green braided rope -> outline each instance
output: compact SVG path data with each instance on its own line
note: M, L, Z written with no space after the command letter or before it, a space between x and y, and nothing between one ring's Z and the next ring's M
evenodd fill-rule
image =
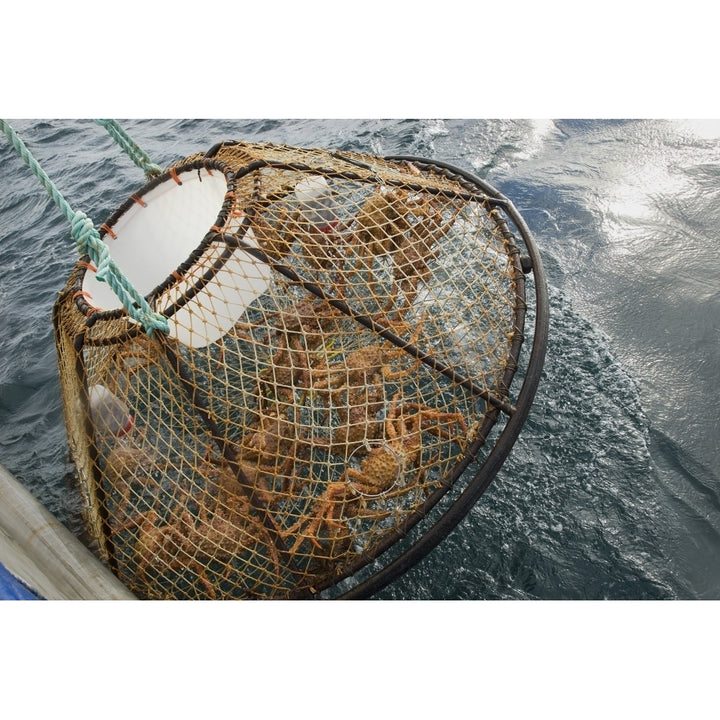
M76 243L77 252L81 255L88 255L97 269L96 276L99 281L107 282L119 299L130 317L142 324L150 337L156 329L169 333L167 319L163 316L153 312L147 302L130 283L111 257L108 248L93 225L91 220L82 212L73 210L6 120L0 119L0 127L25 162L47 190L56 204L71 224L71 230Z
M105 128L111 136L130 157L139 168L143 170L148 178L159 176L162 171L160 167L152 163L148 155L136 144L116 121L111 119L96 119L95 122Z

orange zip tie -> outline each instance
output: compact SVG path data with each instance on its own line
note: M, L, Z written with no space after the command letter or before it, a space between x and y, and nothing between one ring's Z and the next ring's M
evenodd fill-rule
M97 269L92 263L83 261L78 261L78 265L85 268L90 270L93 272L97 272Z
M171 167L169 170L170 175L175 181L178 185L182 185L182 181L179 178L175 169Z
M147 207L147 204L142 198L135 194L131 194L131 199L133 200L142 207Z
M80 290L75 293L72 297L73 300L79 296L83 296L86 300L93 298L89 292ZM86 312L86 316L89 317L97 311L99 311L99 309L93 306L87 301L88 307L88 311Z
M116 235L113 231L107 224L103 223L100 227L100 229L105 231L105 233L110 235L113 239L117 239Z
M174 279L178 282L180 282L184 279L182 275L175 270L171 273L171 274Z

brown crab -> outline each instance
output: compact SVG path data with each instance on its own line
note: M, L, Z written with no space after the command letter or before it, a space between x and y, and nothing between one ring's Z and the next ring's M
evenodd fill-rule
M257 411L257 418L246 430L245 434L238 446L238 463L248 477L252 478L260 499L264 504L274 505L289 494L293 495L295 488L295 465L307 443L299 423L289 419L287 412L296 412L292 406L284 411L278 402L266 408L262 402Z
M279 346L273 355L269 367L260 374L261 387L265 390L261 395L270 395L290 401L292 397L292 391L298 388L308 388L311 383L311 374L315 361L313 353L331 338L341 319L343 313L321 300L302 299L277 315L275 336Z
M386 403L385 384L407 377L418 367L421 361L416 360L404 368L395 361L410 357L406 350L386 340L357 348L339 361L316 367L312 370L313 383L312 390L319 394L329 392L329 399L341 422L333 428L332 439L327 445L330 452L347 456L363 443L377 437L382 431L383 421L377 417ZM414 346L423 330L424 315L408 340ZM399 332L407 329L407 322L397 320L386 325Z
M317 549L323 549L322 540L337 539L339 529L348 530L341 519L357 516L362 506L367 506L366 499L387 494L397 485L401 493L407 492L421 481L425 471L421 463L423 449L423 433L428 432L449 442L456 442L462 450L465 446L466 427L464 416L458 412L444 412L416 403L400 405L400 392L393 399L384 424L385 436L382 441L377 441L360 463L359 469L348 467L339 481L329 483L325 491L315 502L310 516L302 517L280 534L284 537L295 536L295 541L289 552L295 553L307 539ZM319 537L324 525L331 534L324 538ZM442 424L460 429L459 433L443 429ZM372 512L363 519L373 518Z
M222 577L227 580L234 570L233 560L244 553L250 553L258 565L271 565L276 576L280 573L279 554L267 529L253 513L248 499L236 491L237 483L234 475L229 468L217 466L210 470L208 484L214 487L214 494L206 493L203 498L212 502L206 503L187 494L174 508L168 521L163 521L154 509L141 514L133 521L138 529L134 549L137 566L136 577L146 587L150 584L148 570L161 577L168 572L192 572L209 598L216 599L218 583L210 580L207 573L211 565L226 566ZM198 506L197 512L189 510L191 504Z

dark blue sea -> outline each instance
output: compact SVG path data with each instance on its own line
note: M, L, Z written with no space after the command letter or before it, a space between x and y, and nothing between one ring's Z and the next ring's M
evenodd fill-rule
M119 120L125 129L161 168L223 140L235 139L368 152L380 155L410 154L448 162L479 175L514 202L539 245L548 279L551 309L550 339L543 378L527 422L505 465L480 501L439 548L377 595L381 599L414 600L719 600L720 594L720 122L667 120ZM0 139L0 461L74 533L82 536L79 497L67 451L51 317L53 303L77 258L67 221L3 135ZM85 211L98 227L146 178L102 128L90 120L18 120L10 121L73 209Z

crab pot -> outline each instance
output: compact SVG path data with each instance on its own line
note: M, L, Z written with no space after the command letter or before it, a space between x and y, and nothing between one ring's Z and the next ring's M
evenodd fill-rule
M419 158L381 158L360 154L223 141L206 152L179 161L128 199L100 228L111 255L131 283L168 322L169 332L146 332L125 310L85 257L75 266L55 305L54 321L69 446L76 466L94 549L129 588L143 598L201 599L367 597L415 563L447 535L489 485L520 432L539 381L547 336L547 301L540 259L527 227L509 201L481 180L453 166Z

